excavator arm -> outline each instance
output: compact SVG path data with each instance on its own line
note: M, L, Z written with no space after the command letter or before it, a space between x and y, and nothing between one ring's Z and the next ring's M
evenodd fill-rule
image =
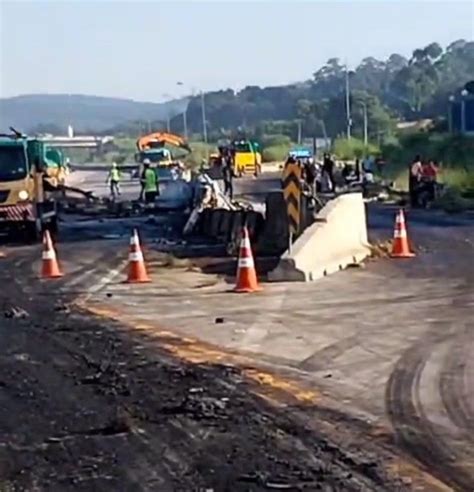
M137 140L137 147L139 151L142 151L162 146L166 144L186 150L187 152L191 152L191 149L189 145L186 140L179 136L174 134L163 132L158 132L149 134L142 137Z

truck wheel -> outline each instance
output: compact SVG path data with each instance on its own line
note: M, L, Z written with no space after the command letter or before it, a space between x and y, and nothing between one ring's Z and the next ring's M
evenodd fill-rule
M35 222L30 222L26 224L22 230L23 237L25 242L30 244L38 242L40 238L40 235Z

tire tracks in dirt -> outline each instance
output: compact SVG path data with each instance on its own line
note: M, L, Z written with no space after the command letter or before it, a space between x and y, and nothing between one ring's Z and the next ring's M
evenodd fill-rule
M474 442L474 413L468 399L468 373L467 375L468 362L472 356L473 344L473 330L466 325L464 329L453 343L453 345L446 358L440 376L440 391L442 400L445 407L450 418L458 427L464 431L464 437Z
M420 462L427 466L431 473L460 492L472 492L474 488L474 477L472 473L472 467L465 465L465 456L456 456L455 450L430 421L424 410L420 397L420 379L428 360L437 347L449 342L453 334L448 331L442 331L437 325L433 330L406 351L396 364L387 384L386 391L386 408L394 429L396 439L403 448ZM464 422L464 415L460 413L456 404L459 393L459 387L454 387L449 396L451 400L450 408L455 420ZM450 351L446 367L450 370L455 367L455 374L460 367L456 364L456 352ZM444 386L445 399L448 397Z

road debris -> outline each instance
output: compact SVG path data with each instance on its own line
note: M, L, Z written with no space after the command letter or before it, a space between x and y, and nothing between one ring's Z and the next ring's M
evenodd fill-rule
M8 306L4 311L4 317L8 319L24 319L29 317L29 313L24 309L20 307L14 306Z
M370 245L371 253L370 258L374 259L381 258L389 258L393 247L393 239L388 240L373 242Z

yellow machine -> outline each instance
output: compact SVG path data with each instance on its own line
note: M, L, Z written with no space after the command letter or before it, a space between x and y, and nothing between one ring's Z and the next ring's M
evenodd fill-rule
M59 168L56 163L47 158L47 147L40 139L30 138L15 131L12 135L0 135L0 230L15 230L22 231L28 240L37 239L43 230L48 229L55 233L57 226L57 205L55 195L59 174Z
M231 146L231 152L233 157L234 171L237 176L242 176L245 174L252 174L257 175L260 173L262 160L258 145L254 142L247 140L235 140Z

